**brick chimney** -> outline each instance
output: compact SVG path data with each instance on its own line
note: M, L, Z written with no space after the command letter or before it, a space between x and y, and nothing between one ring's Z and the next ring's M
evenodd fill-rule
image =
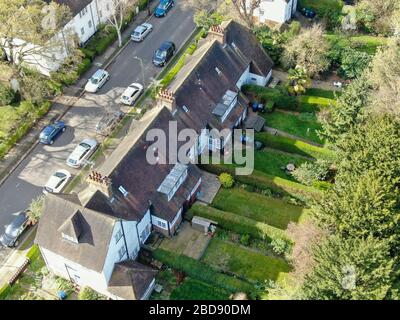
M94 186L109 198L113 197L112 196L112 186L111 179L106 176L104 176L98 172L94 170L92 170L89 175L87 180L90 184Z
M157 96L157 107L166 107L172 112L175 110L176 106L175 101L175 97L173 93L167 89L161 89Z
M225 44L226 42L226 34L224 28L220 25L212 25L210 29L208 34L208 38L209 36L210 40L217 39L221 44Z

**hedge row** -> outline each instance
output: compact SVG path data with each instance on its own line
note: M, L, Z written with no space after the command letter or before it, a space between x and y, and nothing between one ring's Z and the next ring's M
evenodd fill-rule
M219 272L211 266L189 257L183 255L179 255L159 248L153 251L153 257L172 268L186 273L190 277L207 283L211 283L216 286L231 292L229 293L243 292L247 293L250 297L255 298L256 290L254 286L247 282L231 276L229 276Z
M224 229L230 230L236 233L243 234L248 234L254 237L271 242L273 240L280 239L289 240L287 236L283 230L277 228L261 222L229 212L219 210L209 206L198 204L194 204L189 211L189 214L199 216L216 221Z
M38 245L34 244L29 250L26 255L27 258L32 261L39 257L40 253L40 249L39 249Z
M224 172L227 172L235 176L235 180L240 183L249 185L262 190L271 189L281 195L291 195L303 200L317 197L321 195L321 192L312 187L303 185L299 183L285 179L276 176L272 176L256 170L255 169L251 175L235 175L235 168L224 165L210 165L202 164L198 166L204 170L214 174L218 175Z
M0 289L0 300L4 300L7 296L11 288L11 287L8 283L6 284L1 288Z
M20 139L26 135L35 123L37 119L43 117L49 110L52 104L48 101L46 101L39 107L32 106L32 108L36 108L36 110L30 121L29 120L16 128L12 135L8 136L4 141L0 143L0 159L2 159L8 152ZM23 102L26 103L31 103L29 102Z
M316 146L310 144L302 141L286 137L275 135L270 134L266 132L256 133L256 139L263 142L267 147L301 155L314 158L315 159L334 159L334 153L329 149Z
M256 85L248 84L242 87L242 91L246 94L254 95L256 99L264 103L271 101L275 102L275 107L282 109L296 110L298 106L297 102L295 97L288 95L287 91L282 87L270 88Z
M170 296L170 300L228 300L230 293L223 289L217 287L212 284L190 278L186 278L184 282L179 286L173 290Z

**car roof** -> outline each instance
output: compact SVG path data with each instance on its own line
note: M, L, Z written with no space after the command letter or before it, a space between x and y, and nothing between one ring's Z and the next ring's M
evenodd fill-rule
M141 32L146 29L148 28L144 25L138 25L140 26L136 27L135 32Z
M164 50L172 46L172 42L168 41L166 41L162 43L159 49L162 50Z
M51 133L54 129L54 125L49 125L45 127L42 131L42 133L47 134Z
M123 95L130 95L134 92L138 91L139 89L139 88L135 86L131 86L131 85L127 87L123 93Z
M105 70L101 69L98 69L93 75L94 78L98 78L105 73Z
M18 214L14 219L9 226L10 228L15 229L19 228L25 222L27 218L27 214L23 211L19 213Z

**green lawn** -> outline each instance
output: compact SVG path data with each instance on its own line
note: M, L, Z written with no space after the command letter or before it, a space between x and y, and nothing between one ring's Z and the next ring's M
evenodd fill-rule
M282 170L281 167L285 167L289 163L294 163L296 167L300 166L303 163L308 161L304 158L293 154L293 155L288 154L279 152L272 149L265 149L260 151L256 151L254 155L255 157L255 162L254 166L256 170L272 175L277 176L290 180L295 181L295 180L290 174L288 175L285 170Z
M317 131L322 129L321 123L318 123L316 115L313 113L301 113L301 115L285 113L277 110L272 113L262 114L266 120L266 125L273 128L283 131L296 136L316 143L322 144L325 142L317 136ZM327 99L325 98L319 98L322 99Z
M170 300L228 300L230 294L226 291L201 281L189 278L186 278L182 284L175 289L173 291L170 296Z
M243 189L237 188L231 189L220 189L212 204L212 206L218 209L235 213L239 215L244 216L257 221L262 222L281 229L285 230L289 222L299 222L307 214L307 210L299 206L289 204L279 199L265 196L257 193L249 192Z
M335 92L331 90L326 90L318 88L308 88L306 92L306 96L322 97L325 98L334 100L335 98L335 94L340 94L340 90L339 92Z
M358 35L348 36L341 34L329 33L324 36L332 43L337 43L341 48L352 47L357 50L365 52L371 55L374 55L379 47L386 44L388 40L387 38L378 36L368 35Z
M287 274L291 269L288 263L282 259L266 256L239 246L235 244L214 238L207 249L202 259L206 263L227 272L231 272L238 276L256 281L263 282L268 279L279 282L283 281L286 277Z

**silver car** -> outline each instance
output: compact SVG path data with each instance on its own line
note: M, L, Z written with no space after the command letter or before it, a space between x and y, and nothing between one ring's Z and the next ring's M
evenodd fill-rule
M85 87L85 91L92 93L96 93L105 83L105 82L109 80L110 76L108 72L106 70L102 69L98 69L88 81Z
M94 139L84 139L74 150L67 159L66 164L71 167L76 168L80 168L87 161L97 148L98 146L98 142Z
M153 30L153 26L151 24L147 23L143 23L137 27L131 35L131 37L132 41L139 42L143 41L148 34Z
M18 244L18 239L23 232L29 225L29 219L28 212L30 211L23 211L18 213L12 222L7 226L6 227L5 232L0 237L0 242L3 246L7 247L11 247L19 245Z

